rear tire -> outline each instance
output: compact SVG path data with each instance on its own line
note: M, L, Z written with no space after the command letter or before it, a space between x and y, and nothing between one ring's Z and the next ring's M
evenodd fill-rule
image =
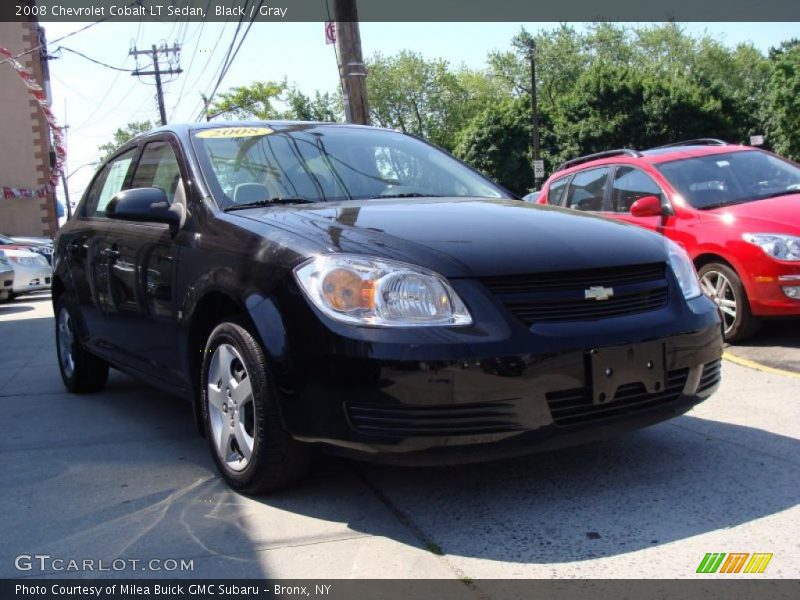
M217 467L223 478L235 490L248 494L260 494L293 486L303 478L311 464L312 448L293 439L283 428L276 404L277 393L262 347L245 325L237 321L226 321L217 326L209 336L203 356L201 375L201 412L209 445Z
M699 275L703 291L716 302L722 312L724 338L726 342L734 343L743 341L755 334L761 326L761 321L752 314L744 287L738 274L730 267L721 263L709 263L700 268Z
M56 329L55 334L59 368L62 380L68 391L72 393L87 393L101 391L107 382L109 369L108 363L86 351L83 347L76 332L71 312L67 305L65 297L61 296L56 305Z

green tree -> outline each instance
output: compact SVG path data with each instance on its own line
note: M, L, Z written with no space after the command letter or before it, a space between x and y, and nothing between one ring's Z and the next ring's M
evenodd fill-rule
M286 94L286 103L288 107L284 114L284 118L305 121L342 122L343 108L341 94L321 93L317 90L313 98L302 93L296 88L290 88Z
M446 60L429 60L416 53L402 50L398 55L389 57L377 53L367 61L368 74L367 81L371 117L374 124L382 127L398 129L424 138L449 150L455 146L457 133L466 125L467 121L483 108L484 104L495 101L498 83L487 80L485 75L464 68L453 69Z
M140 122L134 122L128 123L125 127L117 129L114 133L112 140L98 147L101 162L106 160L118 148L139 134L149 131L155 127L154 123L150 121L144 121Z
M287 88L286 82L265 82L257 81L249 85L235 87L226 92L220 93L217 100L208 107L208 114L212 119L218 117L229 120L234 119L256 119L263 120L279 118L280 114L275 105Z
M768 142L777 153L796 161L800 160L800 40L790 40L770 52L771 72L767 96L765 103L767 109L766 128Z
M526 194L533 184L533 176L530 149L531 130L529 105L525 97L500 99L495 103L487 106L479 115L475 116L459 134L454 151L455 155L517 194Z

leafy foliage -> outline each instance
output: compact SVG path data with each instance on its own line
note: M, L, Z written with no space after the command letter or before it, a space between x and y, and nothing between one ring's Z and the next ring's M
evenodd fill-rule
M734 142L747 142L752 134L766 134L767 146L795 160L800 159L800 41L787 41L766 56L751 45L728 46L709 35L690 35L676 22L642 27L600 22L579 31L565 23L554 30L532 34L522 29L511 41L509 50L489 53L485 70L470 69L405 50L393 56L376 54L367 60L370 113L373 124L415 134L451 151L518 194L524 193L534 186L531 170L531 47L535 47L537 96L540 127L540 154L549 173L562 161L584 154L620 147L646 148L684 139L712 136ZM343 121L343 104L340 92L306 95L284 82L257 82L222 93L208 110L217 119L251 118ZM105 154L152 123L132 123L116 132L113 141L100 148Z
M156 126L152 121L129 122L125 127L117 129L114 133L112 140L98 147L101 163L111 156L115 150L139 134L149 131Z
M800 40L792 40L771 51L770 60L772 66L767 95L765 102L767 109L766 125L769 138L773 140L773 147L779 153L796 161L800 160Z

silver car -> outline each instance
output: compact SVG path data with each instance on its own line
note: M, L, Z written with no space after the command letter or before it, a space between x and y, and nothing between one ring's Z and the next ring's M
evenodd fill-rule
M4 251L0 250L0 302L8 300L12 293L15 274L10 262L6 256Z
M14 277L11 296L48 289L51 288L52 268L45 257L39 253L18 249L11 249L5 248L4 252L14 271Z

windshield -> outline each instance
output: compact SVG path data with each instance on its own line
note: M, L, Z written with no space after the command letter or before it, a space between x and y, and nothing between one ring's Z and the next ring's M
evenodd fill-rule
M508 198L504 191L448 154L412 137L393 131L317 125L299 125L287 129L274 131L266 127L226 127L194 131L192 138L201 164L218 204L224 208L257 202L286 200L312 202L391 197L445 196Z
M753 150L710 155L673 161L656 165L656 167L686 200L692 206L699 209L708 209L768 198L788 193L800 193L800 167L785 160L764 152Z

